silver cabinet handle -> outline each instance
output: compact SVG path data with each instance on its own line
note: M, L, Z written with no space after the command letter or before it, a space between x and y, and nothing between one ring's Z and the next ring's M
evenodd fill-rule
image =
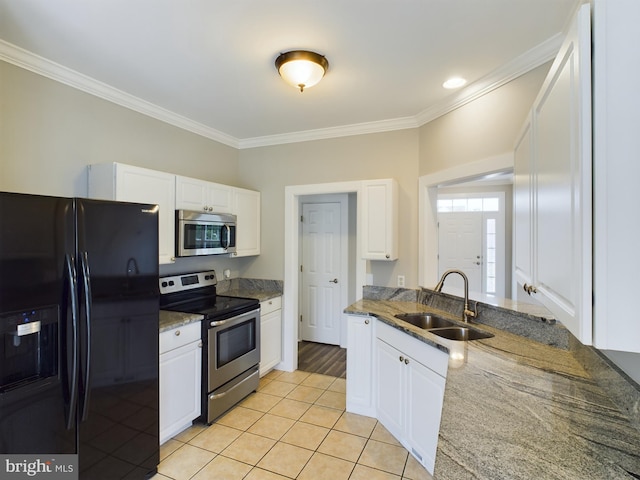
M176 330L175 334L176 336L180 336L181 333L180 330Z
M336 278L332 279L334 280L329 280L330 284L331 283L337 284L338 283L338 279Z
M403 356L400 356L399 359L400 362L403 362L405 360Z
M371 320L367 319L363 322L367 325L371 322L369 321Z

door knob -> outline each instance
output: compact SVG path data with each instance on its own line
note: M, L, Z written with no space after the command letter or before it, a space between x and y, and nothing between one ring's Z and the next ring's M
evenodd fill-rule
M331 283L337 284L338 283L338 279L336 278L332 279L334 280L329 280L330 284Z

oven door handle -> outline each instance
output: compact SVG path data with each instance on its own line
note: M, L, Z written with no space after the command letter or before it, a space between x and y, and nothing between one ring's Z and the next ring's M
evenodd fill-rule
M210 324L211 327L216 327L221 326L233 321L237 320L237 317L219 321L211 321Z
M209 395L209 400L216 400L221 398L232 392L232 391L240 386L244 383L252 378L255 374L255 373L251 375L250 375L232 387L222 393L214 394Z

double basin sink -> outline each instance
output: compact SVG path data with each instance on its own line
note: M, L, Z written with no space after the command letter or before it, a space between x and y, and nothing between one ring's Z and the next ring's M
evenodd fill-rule
M495 335L471 328L460 326L454 322L439 316L427 313L405 313L394 315L398 319L422 329L426 330L433 334L446 339L458 341L464 341L490 338Z

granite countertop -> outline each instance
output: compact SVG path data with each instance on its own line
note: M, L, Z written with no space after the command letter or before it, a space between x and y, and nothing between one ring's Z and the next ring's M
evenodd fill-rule
M436 480L487 479L567 479L640 479L640 432L628 414L618 407L585 369L572 350L553 347L486 325L472 325L495 334L493 338L467 342L467 360L461 367L448 369L434 475ZM420 303L364 299L346 308L345 313L371 315L433 346L448 351L451 342L394 318L395 313L435 310ZM444 312L435 311L440 314L458 320Z
M159 315L159 332L161 333L165 331L187 325L191 323L203 321L204 315L200 314L177 312L160 310Z
M236 289L227 290L219 295L223 295L235 297L252 298L259 300L261 302L281 296L282 296L282 291L268 290L269 291L262 290L258 290L247 288L234 288Z

